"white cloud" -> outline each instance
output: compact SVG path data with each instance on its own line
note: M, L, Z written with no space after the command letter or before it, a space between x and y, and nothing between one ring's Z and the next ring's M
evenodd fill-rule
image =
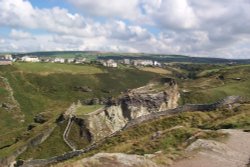
M20 28L33 29L41 29L50 32L65 34L69 34L82 35L82 36L91 34L89 33L87 22L81 15L69 13L67 9L63 9L58 7L55 7L51 9L44 9L34 8L29 1L21 0L11 0L13 1L5 0L0 0L0 26L7 26Z
M198 27L199 23L197 18L192 7L188 2L188 0L165 0L161 1L153 0L155 1L151 2L146 1L143 5L144 8L146 13L155 23L161 27L170 29L171 28L189 29Z
M29 0L0 0L0 26L9 29L10 33L4 35L0 32L0 51L23 51L46 50L92 50L134 52L145 52L162 53L185 54L202 56L204 55L222 57L246 57L250 58L250 21L250 3L246 0L205 0L201 1L193 0L91 0L66 0L77 8L78 14L69 9L60 7L44 8L34 7ZM37 31L42 33L37 35Z
M128 19L133 20L139 17L140 13L139 8L139 4L140 0L80 0L82 1L76 0L67 0L71 3L83 12L83 13L92 15L96 16L100 16L116 18L116 17Z
M30 33L20 30L12 29L10 33L10 37L17 40L27 39L32 38L32 35Z

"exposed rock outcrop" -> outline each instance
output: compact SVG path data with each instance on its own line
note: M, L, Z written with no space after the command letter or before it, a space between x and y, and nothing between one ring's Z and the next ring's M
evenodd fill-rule
M167 82L163 85L161 85L159 90L159 85L151 84L137 89L131 90L125 93L117 99L110 105L104 108L94 112L87 115L85 122L86 122L86 127L89 131L92 137L93 141L96 141L105 137L115 132L120 130L130 121L137 118L151 113L163 111L170 109L176 108L179 97L179 93L177 84L171 79L171 82Z
M45 115L44 117L44 115L40 113L41 114L36 115L34 118L34 122L37 123L43 124L44 123L49 120L48 119L48 117L47 119Z
M86 86L74 86L73 89L74 91L87 92L92 92L92 89Z
M240 130L233 130L227 129L229 130L220 130L221 132L229 134L228 139L222 142L211 140L199 139L190 145L186 150L189 155L193 155L187 159L180 160L172 165L172 167L201 167L199 166L208 167L220 167L224 166L231 167L245 167L249 163L250 151L250 133L244 132Z
M167 111L158 112L154 112L150 114L137 118L129 122L122 130L132 126L137 125L143 122L148 121L155 119L157 119L163 116L167 116L180 113L182 112L203 111L209 111L222 107L226 107L239 103L244 102L245 100L238 96L231 96L224 99L223 99L211 104L193 104L187 105L173 109L165 110ZM48 166L49 164L53 164L64 161L69 159L83 154L88 152L93 149L97 148L104 143L106 138L103 138L103 139L96 142L83 149L69 152L59 156L54 157L47 159L33 160L24 162L24 163L23 167L38 166ZM77 121L79 122L83 122L80 124L86 128L87 126L83 120L78 118ZM109 137L115 136L120 131L116 131L116 133L113 133L108 136ZM101 111L103 110L99 110L94 114L102 113ZM91 137L90 134L87 136Z
M60 166L65 167L109 167L158 167L160 166L149 159L143 156L135 155L131 155L120 153L98 153L92 157L79 160L71 164L63 165Z

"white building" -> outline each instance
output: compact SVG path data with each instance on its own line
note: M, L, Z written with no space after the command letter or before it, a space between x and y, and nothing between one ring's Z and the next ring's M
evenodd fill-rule
M56 63L64 63L65 61L65 59L63 58L55 58L54 61Z
M12 62L13 58L12 55L8 54L3 56L6 58L4 59L9 60L11 60Z
M28 62L40 62L39 58L36 56L23 56L21 59L21 61Z
M161 65L162 64L157 61L155 61L154 60L153 65L156 66L160 67Z
M129 65L130 65L130 59L124 59L123 62L124 64Z
M68 58L67 61L67 63L72 63L76 60L73 58Z
M153 66L154 64L152 60L134 60L133 63L134 66L151 66L149 65Z
M86 62L86 58L78 58L75 60L75 64L82 64Z
M118 67L118 63L113 60L114 59L109 59L109 60L102 62L103 66L117 68Z

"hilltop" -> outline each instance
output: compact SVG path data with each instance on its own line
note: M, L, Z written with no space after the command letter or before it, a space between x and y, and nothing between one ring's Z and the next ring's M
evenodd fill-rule
M154 60L162 62L180 62L185 63L183 62L194 63L213 63L217 64L230 63L248 64L250 61L249 59L225 59L221 58L199 57L195 57L184 55L166 54L162 54L140 53L122 53L110 52L90 51L46 51L42 52L38 52L18 53L14 53L15 56L33 55L41 57L56 57L69 58L82 57L86 58L90 60L105 59L112 59L116 60L127 59L147 59Z
M249 86L250 82L250 69L248 64L221 64L173 63L160 67L149 66L145 67L121 66L110 68L95 64L28 63L16 62L11 66L0 66L1 86L1 92L0 98L2 106L0 112L2 119L0 123L3 128L1 134L0 158L2 164L17 159L25 160L34 159L46 159L63 154L72 150L65 141L65 132L67 140L79 149L83 149L100 140L103 141L102 145L94 148L87 153L76 159L88 157L100 152L135 154L143 157L149 154L157 155L158 150L160 153L153 162L157 164L168 163L182 155L182 151L190 144L188 139L199 134L197 138L208 139L216 139L226 136L216 131L223 128L234 128L249 129L249 102L240 102L232 106L215 109L209 112L194 111L163 117L156 117L127 128L123 129L127 123L133 122L137 117L163 111L190 104L207 104L215 102L229 96L240 96L247 100L250 96ZM70 111L72 106L75 111L74 117L65 116L66 111ZM108 136L117 131L116 135ZM66 163L71 163L74 159Z

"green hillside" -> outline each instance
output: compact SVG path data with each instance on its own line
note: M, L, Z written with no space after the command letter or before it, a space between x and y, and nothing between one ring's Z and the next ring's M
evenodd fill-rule
M5 149L0 151L0 156L11 152L14 146L8 147L10 144L14 144L17 137L19 142L20 140L28 138L35 134L37 128L31 131L27 131L27 126L34 123L34 116L41 113L49 120L50 124L74 102L96 97L100 98L103 97L113 97L128 89L139 87L144 85L154 78L159 78L158 74L132 69L109 69L101 67L97 67L88 65L47 64L36 63L16 63L12 66L0 66L0 76L7 78L13 90L15 99L20 103L21 112L25 117L23 122L14 118L20 113L9 113L0 108L0 117L5 119L1 119L0 124L2 133L0 139L0 147ZM89 87L92 91L88 92L84 92L75 88L80 86L85 87ZM1 85L1 93L0 98L2 99L6 97L6 91ZM39 124L34 124L39 127Z
M128 89L132 89L146 85L148 82L158 80L163 77L170 77L176 79L181 95L179 103L180 105L188 103L207 103L212 102L230 95L240 95L247 98L250 98L250 66L246 65L236 65L232 66L224 65L174 63L167 66L162 69L146 68L148 69L124 68L106 68L101 66L91 65L84 65L41 63L16 63L12 66L0 66L0 76L7 79L9 84L13 90L14 97L20 105L21 112L15 111L9 112L5 109L0 107L0 113L1 119L0 124L1 128L0 147L0 157L10 155L15 150L26 143L30 139L48 128L56 127L50 137L44 142L35 148L29 149L20 156L21 159L38 158L48 158L52 156L60 155L70 150L63 141L62 136L66 123L56 125L55 120L74 102L87 100L95 98L103 98L116 97ZM142 154L153 153L161 148L164 153L179 154L179 152L185 145L185 141L191 136L197 133L203 129L238 128L248 128L250 124L249 121L249 104L246 104L233 112L221 110L208 113L187 113L146 123L132 129L120 133L119 135L109 139L100 147L89 154L88 155L101 151L112 152L120 152ZM72 124L71 140L78 144L79 147L88 145L85 140L81 140L79 133L79 126ZM0 82L0 97L1 103L8 103L10 92L6 88L6 84L2 79ZM77 110L77 114L81 116L104 106L98 104L91 106L83 106ZM46 118L46 122L42 124L34 122L34 117L40 113ZM222 136L213 132L209 133L204 132L201 137L207 138ZM159 139L151 141L151 136L158 131L162 131L163 135ZM29 126L34 126L33 130L27 130ZM21 118L23 114L25 119L21 122ZM184 126L180 128L174 128L180 125ZM214 123L210 124L213 119Z

